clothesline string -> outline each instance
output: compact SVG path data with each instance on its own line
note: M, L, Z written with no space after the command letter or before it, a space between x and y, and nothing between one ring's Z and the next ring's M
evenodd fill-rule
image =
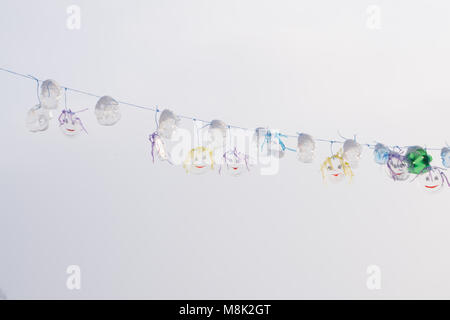
M124 105L141 109L150 111L155 112L155 117L160 111L159 106L154 107L150 107L131 103L124 101L117 100L118 103ZM43 83L44 81L38 78L31 75L24 74L11 70L0 67L0 71L2 71L14 75L25 78L30 79L39 83ZM100 99L103 96L89 92L85 91L64 86L61 86L62 89L76 93L93 97ZM211 124L211 121L204 120L194 117L182 115L177 115L178 117L184 119L194 121L198 121L202 122L206 124ZM330 143L331 145L336 144L341 144L345 143L342 141L327 139L315 139L315 141L322 142ZM228 129L229 128L239 129L247 131L253 130L248 128L232 125L228 125ZM394 146L388 146L391 148L398 148L405 149L412 146L400 146L396 145ZM374 148L375 144L362 143L360 144L369 148ZM282 134L288 138L298 138L299 133L296 135ZM442 148L425 148L428 150L438 151ZM39 98L39 94L38 92L38 100ZM342 135L338 134L343 138Z

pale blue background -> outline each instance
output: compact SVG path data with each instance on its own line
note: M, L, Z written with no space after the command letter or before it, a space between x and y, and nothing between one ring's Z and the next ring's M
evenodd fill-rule
M320 161L329 154L329 145L320 144L316 163L302 166L292 154L282 162L278 176L260 176L256 173L237 179L219 175L187 176L181 168L151 163L147 135L154 130L153 113L122 106L123 119L112 128L98 126L92 111L81 115L90 135L69 139L61 134L53 121L51 129L43 134L30 134L23 125L27 109L36 104L35 83L0 72L0 151L0 288L11 299L61 298L66 299L94 298L207 299L223 298L288 299L311 298L450 298L449 215L450 190L431 197L422 193L415 184L390 182L382 170L375 165L367 149L353 185L324 186L319 170ZM43 78L54 78L62 84L136 103L173 108L176 112L253 127L269 125L293 133L300 130L321 137L337 138L337 129L345 135L358 134L361 141L373 143L375 139L391 144L418 144L441 147L449 140L450 8L448 1L331 1L202 0L176 1L21 1L3 0L0 12L0 65ZM67 265L78 264L82 270L82 291L70 291L65 287ZM366 267L374 263L382 268L382 291L369 291L366 286ZM73 3L82 8L82 29L76 32L66 29L66 8ZM366 8L374 3L382 8L382 29L377 31L366 29ZM75 109L95 106L95 99L71 93L68 104Z

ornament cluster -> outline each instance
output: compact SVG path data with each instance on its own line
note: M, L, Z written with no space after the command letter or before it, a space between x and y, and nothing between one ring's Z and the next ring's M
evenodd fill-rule
M375 145L365 145L373 150L374 161L383 168L388 178L396 182L415 181L427 192L434 193L450 186L446 171L450 166L450 147L443 147L440 154L442 166L438 166L425 147L415 146L405 148L391 147L379 143ZM251 170L252 164L251 157L236 146L227 145L227 137L231 127L219 119L207 123L207 138L204 143L191 149L183 162L183 167L187 173L200 175L215 171L221 174L226 173L232 176L240 176ZM89 109L74 111L67 106L66 88L62 88L55 80L46 80L39 86L38 80L38 103L29 110L26 117L26 126L30 132L41 132L48 129L54 116L53 112L58 111L64 100L64 105L57 119L57 125L66 136L75 136L81 133L87 133L79 114ZM297 148L289 148L286 143L288 136L260 126L254 132L252 141L257 157L266 156L281 159L289 152L296 152L298 161L306 164L314 162L317 141L311 135L304 133L297 134ZM342 147L338 152L334 152L321 163L320 169L324 181L334 183L345 181L352 181L362 155L363 146L355 138L342 141ZM149 135L152 162L161 161L173 164L170 146L179 127L181 117L168 109L161 111L156 108L156 130ZM121 120L120 103L110 96L102 96L95 105L95 115L98 123L103 126L113 126ZM333 145L336 141L325 140Z

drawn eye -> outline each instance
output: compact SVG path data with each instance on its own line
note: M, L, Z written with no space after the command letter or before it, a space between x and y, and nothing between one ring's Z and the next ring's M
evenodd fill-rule
M430 181L430 178L428 177L427 176L426 181Z
M330 166L328 166L328 170L331 171L332 169L332 167Z
M437 175L434 179L436 180L434 181L439 181L437 180L439 179Z

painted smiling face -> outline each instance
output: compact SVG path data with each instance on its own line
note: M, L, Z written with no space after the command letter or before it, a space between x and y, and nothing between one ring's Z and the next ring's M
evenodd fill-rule
M350 166L348 162L345 161L340 153L332 156L326 159L322 165L321 170L323 178L327 180L332 183L337 183L343 181L346 177L353 178L353 173Z
M445 185L445 176L443 172L437 168L430 168L418 176L418 182L420 187L424 189L427 193L436 193L442 190L444 185Z
M184 167L188 173L191 173L199 175L207 173L213 170L214 168L213 152L211 150L204 147L198 147L190 151L186 160L184 163Z
M60 126L60 130L66 135L69 136L73 136L77 135L83 131L85 131L85 129L82 123L80 118L73 112L69 109L70 110L63 110L59 118L58 118Z
M394 181L404 181L408 179L410 175L408 168L408 165L406 161L403 156L397 153L391 153L388 160L386 164L386 172L390 178L391 177Z
M226 152L223 157L224 161L224 167L225 167L228 174L232 176L239 176L246 172L250 171L249 170L248 156L240 152L239 152L235 149L236 150Z
M376 163L381 165L385 165L389 159L390 149L386 146L382 144L378 143L375 147L374 152L374 160Z

